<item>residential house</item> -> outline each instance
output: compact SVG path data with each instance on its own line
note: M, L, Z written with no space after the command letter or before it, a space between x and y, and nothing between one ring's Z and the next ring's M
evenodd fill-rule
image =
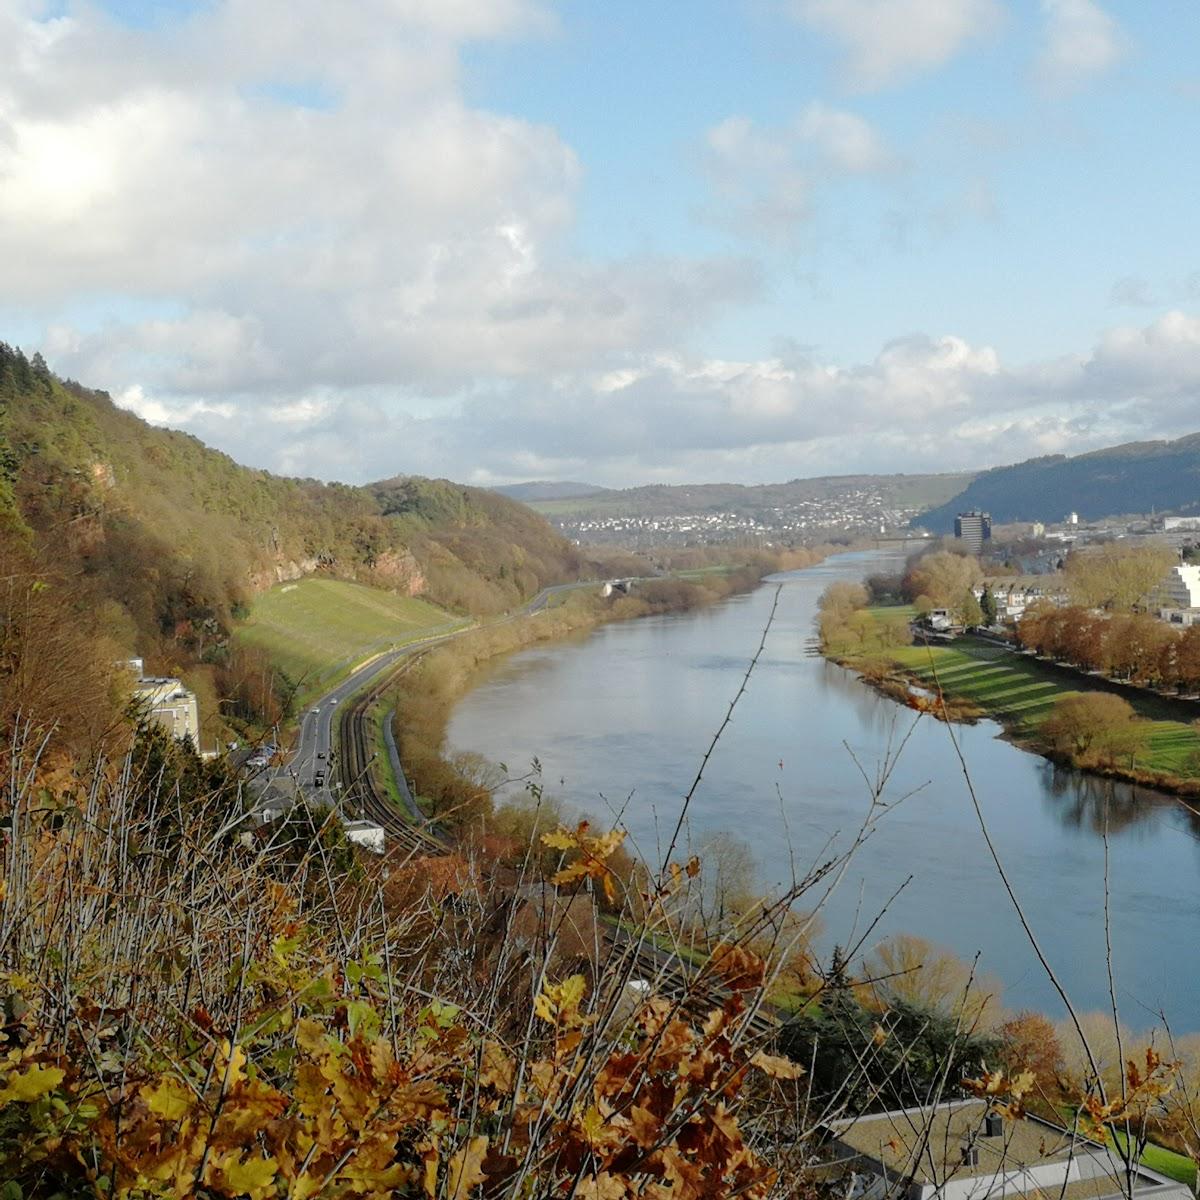
M196 696L177 679L168 677L142 677L134 685L134 699L148 718L160 725L173 737L188 740L198 750L200 737L198 705Z
M1112 1148L1035 1117L1003 1118L985 1100L969 1099L845 1119L827 1126L827 1158L835 1172L839 1167L848 1181L847 1200L1041 1200L1115 1200L1131 1194L1137 1200L1191 1200L1190 1188L1139 1164L1128 1177L1121 1157Z

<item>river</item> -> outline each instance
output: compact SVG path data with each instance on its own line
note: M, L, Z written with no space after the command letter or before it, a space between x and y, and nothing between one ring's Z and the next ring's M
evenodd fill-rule
M1061 1015L1060 1004L1031 950L990 858L945 724L913 714L811 652L816 599L833 579L855 580L888 564L883 553L844 554L813 568L774 577L782 590L763 656L694 797L687 828L694 845L713 832L729 832L750 846L764 888L790 880L793 860L801 869L853 836L868 805L865 780L912 729L883 797L890 804L824 911L822 945L849 944L911 874L867 944L896 931L917 934L971 959L1002 984L1004 1004ZM451 750L475 750L517 773L538 757L545 789L606 824L618 811L634 845L649 862L659 862L685 793L758 644L776 591L771 583L701 611L605 625L583 638L525 650L491 665L454 711L446 739ZM1162 1009L1176 1032L1200 1031L1200 997L1193 954L1200 913L1200 825L1172 798L1059 768L1000 739L997 724L955 728L993 840L1042 946L1078 1009L1108 1008L1104 939L1105 826L1108 830L1111 928L1120 1015L1134 1028L1148 1027Z

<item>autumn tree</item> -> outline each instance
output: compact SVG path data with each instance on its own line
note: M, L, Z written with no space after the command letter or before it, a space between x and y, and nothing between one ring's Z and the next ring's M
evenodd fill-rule
M1043 1096L1054 1095L1065 1066L1064 1052L1054 1024L1042 1014L1024 1009L1001 1024L996 1031L1000 1044L999 1063L1011 1078L1025 1071L1032 1072L1039 1090Z
M905 577L904 587L907 595L914 600L923 596L928 597L934 607L948 607L962 619L965 600L968 595L974 603L974 590L983 580L983 570L975 558L944 551L939 551L920 557L910 568Z
M976 1024L986 1011L996 1011L999 1006L1000 981L979 977L972 965L945 948L913 935L900 934L886 940L864 959L862 972L866 982L860 993L871 1003L887 1007L899 1001L961 1019L967 1024Z
M1111 611L1128 611L1140 604L1146 603L1178 560L1171 547L1157 545L1141 546L1115 542L1101 546L1075 551L1068 557L1065 569L1067 589L1073 603L1090 608L1100 608Z
M1146 723L1138 720L1130 704L1121 697L1105 692L1070 693L1059 699L1041 726L1041 733L1051 749L1079 765L1110 765L1123 760L1132 761L1145 743Z
M1194 625L1184 630L1178 641L1176 648L1176 678L1179 686L1189 691L1200 689L1200 626Z

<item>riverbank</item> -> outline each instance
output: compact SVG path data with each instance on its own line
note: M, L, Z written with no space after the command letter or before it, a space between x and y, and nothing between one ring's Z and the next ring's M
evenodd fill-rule
M899 703L962 723L986 717L1002 725L1005 739L1029 752L1101 777L1116 779L1188 797L1200 796L1200 733L1193 722L1200 717L1200 703L1163 696L1035 658L981 637L965 634L948 643L873 648L869 653L835 653L828 645L821 649L827 658L857 672L864 681ZM1128 763L1079 761L1055 752L1042 728L1058 700L1087 693L1112 693L1127 701L1145 726L1143 743ZM887 621L903 610L882 606L865 610L878 620Z
M842 548L820 546L772 553L758 552L749 564L709 568L636 583L631 593L602 597L599 587L559 593L545 610L523 619L502 621L465 632L425 653L398 681L386 702L394 706L393 731L411 788L427 816L458 826L477 824L490 810L490 795L498 780L494 765L474 754L444 755L445 730L454 705L470 689L484 666L499 657L539 644L582 637L601 625L705 608L731 596L754 590L768 574L816 565Z

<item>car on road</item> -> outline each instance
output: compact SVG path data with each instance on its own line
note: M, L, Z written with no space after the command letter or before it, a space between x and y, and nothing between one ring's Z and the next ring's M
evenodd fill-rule
M317 756L316 756L318 760L324 760L328 757L325 751L318 751Z
M324 772L319 771L314 774L314 786L320 788L324 786L325 780Z
M320 706L314 707L310 710L311 715L318 715L320 712Z

